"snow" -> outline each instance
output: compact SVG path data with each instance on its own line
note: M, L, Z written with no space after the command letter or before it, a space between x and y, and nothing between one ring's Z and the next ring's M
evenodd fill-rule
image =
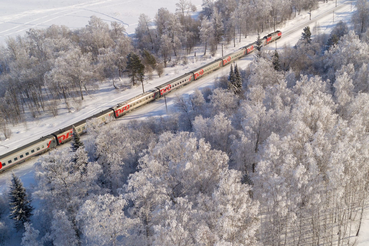
M23 35L29 28L46 28L52 25L65 25L71 29L75 29L83 27L88 23L90 16L94 15L108 22L115 21L123 23L128 33L134 33L138 20L139 15L143 13L153 19L159 7L166 7L170 12L175 12L175 5L176 1L170 0L153 1L141 0L63 0L59 1L41 0L17 0L11 1L1 0L0 3L0 39L0 44L4 44L7 37L14 37L17 35ZM193 0L191 1L199 10L201 7L202 0Z
M369 209L367 208L366 207L364 214L363 220L361 226L357 243L357 246L364 246L369 245Z
M40 24L42 18L47 25L63 23L69 27L81 27L87 23L91 13L85 10L99 9L101 15L97 16L109 22L115 20L107 18L110 12L122 9L131 13L128 18L120 21L129 24L127 30L133 33L135 22L143 9L147 8L142 6L152 6L146 14L153 17L157 11L157 6L163 6L174 12L175 8L173 2L165 1L155 4L151 1L147 1L123 2L130 4L122 5L120 1L72 1L64 1L52 4L53 1L40 1L26 5L26 1L16 1L15 6L0 10L4 12L4 16L0 17L0 35L15 35L5 30L17 30L17 34L21 34L31 27L45 28ZM141 86L132 89L123 91L114 89L111 81L104 81L97 92L88 95L82 105L75 105L70 114L65 108L61 110L59 115L55 117L48 115L35 119L29 119L26 124L20 124L12 127L12 136L8 139L0 138L0 156L25 144L38 139L77 122L142 93ZM325 4L321 4L321 8L313 12L311 22L307 13L303 13L280 29L285 33L281 39L268 47L268 49L281 48L285 44L293 44L300 38L302 30L306 25L310 25L312 29L319 24L319 32L328 32L333 27L332 16L327 15L336 4L332 1ZM160 78L154 76L154 80L146 81L145 86L146 91L185 73L221 57L221 51L214 57L202 58L198 55L189 57L189 64L165 69L165 75ZM350 1L343 5L339 5L336 9L336 23L341 19L346 20L350 17L351 10ZM257 35L251 35L234 46L232 44L225 46L224 55L229 53L256 40ZM200 84L212 82L214 77L219 75L221 70L201 80ZM11 27L7 26L14 22L31 23L36 26L23 25L23 29L18 25ZM249 56L238 62L244 68L253 58ZM201 0L191 1L199 7ZM202 54L202 47L198 47L197 54ZM24 6L16 13L17 6ZM268 30L260 36L272 32ZM194 88L197 82L189 87ZM78 11L78 15L70 14ZM66 8L69 14L65 14ZM73 25L67 25L70 21ZM159 111L160 115L164 112Z
M3 6L0 10L0 44L4 44L7 37L13 37L17 35L22 35L30 28L45 28L53 24L60 25L65 25L72 29L80 28L86 25L92 14L108 22L115 21L123 23L129 35L134 32L140 14L144 13L153 19L159 7L164 7L174 13L175 7L175 1L165 0L94 0L64 0L60 1L40 0L29 1L24 0L10 1L0 0ZM69 114L64 108L57 117L45 116L13 127L10 139L0 139L0 155L34 140L52 133L60 129L142 93L141 86L126 90L114 90L111 81L105 81L99 85L99 90L87 96L82 105L75 105L75 110ZM305 12L282 27L277 28L283 32L283 38L272 44L267 48L272 50L276 48L280 49L285 45L294 45L301 36L302 30L305 26L309 25L313 33L329 33L336 23L341 20L349 22L353 9L351 1L339 1L339 5L335 8L335 1L329 1L328 3L320 4L320 8L312 12L312 20L309 20L309 14ZM196 49L197 57L189 56L189 64L165 69L164 77L159 78L155 75L152 81L145 81L145 91L149 90L167 81L221 57L221 49L215 57L201 57L202 47ZM229 70L228 67L217 71L174 92L167 95L168 112L174 112L173 102L176 94L191 94L197 88L207 87L212 85L216 77L228 74ZM141 108L110 124L120 124L132 119L138 119L156 116L166 115L166 109L163 98ZM34 175L33 164L38 159L34 158L11 169L22 181L25 187L31 187L34 182ZM358 245L368 245L369 237L365 232L369 231L369 214L367 211ZM233 47L233 43L225 47L224 54L229 53L256 40L256 35L251 35ZM11 176L11 172L0 173L0 195L6 192ZM253 56L247 56L237 62L239 67L244 68L252 61ZM191 0L200 10L202 0ZM271 32L274 30L267 30L263 35ZM333 20L333 9L334 11L334 23Z
M58 24L59 20L70 28L81 27L87 23L91 12L87 12L86 9L98 9L107 16L110 12L130 9L131 14L124 22L129 23L130 31L134 31L135 22L146 4L152 7L146 14L153 18L158 8L152 6L162 6L172 11L176 10L173 2L165 1L155 4L151 1L142 0L133 2L125 1L126 5L121 5L120 1L64 1L52 3L53 1L40 0L29 3L25 1L15 1L14 5L9 4L9 8L4 8L0 10L4 14L0 19L0 35L14 35L6 30L18 30L17 34L21 34L31 27L45 28L40 24L43 17L45 25ZM59 115L55 117L48 115L35 119L28 120L26 124L20 124L12 127L12 136L8 139L0 138L0 155L4 154L25 144L50 134L108 108L142 93L142 89L140 86L127 90L117 90L113 88L111 80L99 84L99 90L87 96L82 105L74 105L74 110L69 113L65 108L61 110ZM301 35L303 28L309 24L313 31L315 26L319 25L319 32L329 32L333 26L332 10L334 9L336 14L335 21L344 20L349 21L351 14L351 6L349 1L342 1L343 4L335 8L335 3L331 1L320 5L319 9L312 12L312 18L310 22L308 13L302 13L284 26L279 28L283 33L282 39L266 48L271 49L280 48L284 45L294 45ZM150 81L145 81L145 91L150 90L163 83L221 57L221 48L214 57L190 56L188 64L174 67L166 68L164 75L160 78L156 76ZM172 110L173 97L177 94L191 93L198 87L211 86L216 77L228 74L228 68L220 69L200 80L192 83L179 90L167 96L168 111ZM118 120L119 122L153 116L166 115L164 100L162 99L141 108ZM233 47L233 43L224 46L224 55L229 53L256 40L257 35L251 35ZM237 62L240 68L244 68L253 60L252 56L247 56ZM31 22L36 26L23 25L23 30L19 25L11 27L6 26L16 22L27 23ZM199 7L201 0L191 1ZM197 48L197 54L202 54L202 47ZM274 30L267 30L262 35L269 33ZM69 21L79 26L68 25ZM0 186L2 178L5 174L0 174ZM103 18L108 22L114 19ZM35 18L38 12L40 17ZM67 9L69 14L64 13ZM76 15L70 13L80 13Z

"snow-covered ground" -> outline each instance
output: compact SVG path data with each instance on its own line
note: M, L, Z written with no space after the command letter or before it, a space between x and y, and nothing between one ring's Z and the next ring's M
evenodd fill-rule
M153 19L159 7L164 7L173 12L175 8L175 1L165 0L160 1L154 0L105 0L97 1L78 0L52 1L46 0L24 1L15 1L11 3L1 0L4 7L0 8L0 45L5 42L6 37L23 34L30 28L45 28L53 24L65 25L72 29L84 27L92 14L108 22L117 21L124 23L128 33L133 33L140 13L144 13ZM87 117L141 93L141 87L123 91L113 89L111 82L107 81L100 85L100 89L95 93L87 96L80 109L70 113L63 111L56 117L45 117L30 121L12 128L13 133L10 139L0 141L0 155L41 137L47 135ZM319 9L312 12L312 20L309 20L309 13L303 13L299 16L285 25L277 28L283 32L282 39L268 47L268 49L280 49L285 45L294 45L300 37L304 27L309 25L314 32L329 32L339 20L349 21L353 8L351 1L339 1L339 6L335 8L335 0L321 5ZM220 57L220 52L214 57L201 58L202 51L200 46L197 50L197 57L191 56L188 64L166 69L163 78L154 77L152 81L146 81L145 90L148 90L173 78ZM229 74L229 67L217 71L208 76L185 87L167 96L168 108L169 113L175 110L173 106L174 99L176 94L190 94L197 88L211 86L217 76ZM128 120L164 115L167 113L163 98L153 103L140 108L111 124L120 124ZM37 160L35 158L12 169L15 174L20 177L26 187L31 187L34 180L33 164ZM360 246L369 245L369 214L368 211L358 241ZM224 55L256 40L256 35L251 35L233 47L233 44L225 47ZM10 180L10 172L0 173L0 195L5 192ZM238 66L243 68L251 62L253 57L249 56L237 61ZM193 4L200 8L202 0L192 0ZM274 31L269 29L264 34ZM333 20L333 9L334 11L334 23Z
M143 13L153 19L159 7L164 7L173 13L175 10L175 3L178 1L168 0L154 0L150 1L146 0L62 0L58 1L48 0L15 0L11 1L5 0L0 0L0 44L4 44L7 37L11 36L22 35L30 28L46 28L52 25L65 25L71 29L75 29L83 27L88 23L90 16L94 15L108 22L115 21L124 24L128 33L134 33L138 20L139 15ZM202 0L190 0L197 8L201 8Z

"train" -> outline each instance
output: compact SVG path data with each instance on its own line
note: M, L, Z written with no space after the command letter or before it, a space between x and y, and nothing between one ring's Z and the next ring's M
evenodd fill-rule
M278 30L265 36L260 40L246 46L242 47L236 51L203 66L182 75L156 87L156 88L143 93L128 100L118 104L101 112L51 134L41 138L0 156L0 172L25 161L31 157L39 155L57 147L71 140L73 133L73 125L79 134L83 134L87 132L86 124L88 120L95 118L103 123L106 123L115 118L121 117L137 108L160 98L164 96L172 91L184 86L205 76L220 68L228 65L236 60L253 52L257 47L259 42L259 46L265 46L272 42L276 41L282 37L282 32Z

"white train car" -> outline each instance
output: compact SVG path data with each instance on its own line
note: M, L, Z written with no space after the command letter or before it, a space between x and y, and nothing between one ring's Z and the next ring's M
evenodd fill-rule
M193 74L191 73L187 73L183 75L172 80L161 85L157 87L156 87L159 91L160 92L160 96L162 96L169 92L185 85L189 83L194 80L193 78Z
M262 45L264 46L274 41L276 41L276 40L281 38L282 34L282 32L278 30L274 32L269 34L263 38L263 40Z
M114 114L116 118L120 117L129 112L145 104L154 100L159 97L159 92L156 90L151 90L144 93L126 101L121 103L116 106L112 108L114 110Z
M251 44L244 47L246 50L246 54L250 54L251 53L255 50L257 46L257 42L255 42Z
M194 80L196 80L222 67L222 59L218 59L214 61L193 71L192 71L194 78Z
M229 65L230 64L236 60L246 55L246 49L244 48L242 48L238 50L237 51L227 55L223 58L223 66Z
M20 163L33 156L35 156L47 151L57 146L57 144L55 136L51 135L49 135L41 138L26 145L12 151L4 155L0 156L0 171L10 168L10 167Z

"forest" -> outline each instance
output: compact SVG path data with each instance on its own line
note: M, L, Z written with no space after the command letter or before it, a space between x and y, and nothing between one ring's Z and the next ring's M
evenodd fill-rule
M66 104L67 111L71 111L74 105L81 106L87 95L98 90L101 81L111 80L114 88L123 88L141 83L144 77L151 79L154 72L161 76L165 67L188 63L187 57L197 45L203 47L204 53L210 52L213 56L219 47L220 42L231 43L250 34L273 28L298 15L301 11L315 9L318 5L318 0L266 1L232 0L213 1L203 0L203 9L198 16L193 14L196 9L189 0L180 0L176 5L177 10L174 14L163 8L159 9L155 18L151 21L144 13L140 16L135 34L128 36L122 23L118 22L107 23L99 18L92 16L84 28L72 30L65 26L53 25L45 29L29 29L25 35L7 39L5 46L0 46L0 131L5 138L10 138L12 125L22 123L42 117L55 117L61 110L60 103ZM120 83L120 78L129 76L131 80L131 85Z
M169 116L129 122L125 126L112 124L102 126L94 120L88 122L88 137L82 141L75 131L70 148L57 149L41 157L35 165L36 185L25 191L19 178L13 175L9 194L0 198L0 243L6 244L13 235L19 235L22 246L47 245L218 245L353 245L360 232L361 221L368 197L369 165L369 86L369 2L359 0L350 25L340 21L330 34L318 34L313 36L309 27L305 28L295 47L286 47L281 51L256 51L253 62L245 69L232 65L228 76L219 78L212 89L197 90L190 96L176 98L177 113ZM99 59L99 55L94 58L91 47L91 59ZM259 28L271 22L262 23Z

